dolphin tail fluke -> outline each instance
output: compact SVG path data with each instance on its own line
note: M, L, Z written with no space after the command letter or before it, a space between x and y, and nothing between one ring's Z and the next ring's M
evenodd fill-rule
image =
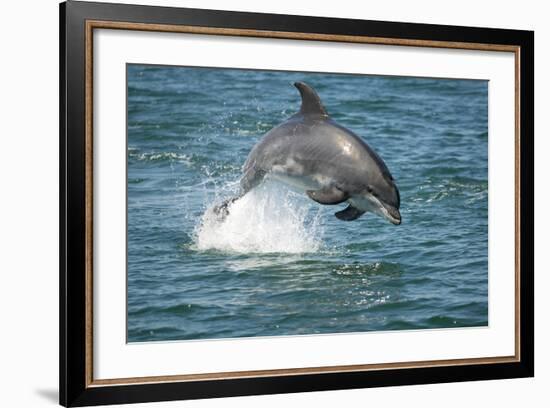
M216 205L213 209L214 213L217 215L219 220L223 221L229 214L229 209L234 202L241 198L251 190L261 183L265 176L266 172L260 169L258 169L252 165L247 168L244 173L243 177L241 178L240 185L241 186L240 193L236 196L229 198L225 200L220 204Z
M232 197L223 201L221 204L216 205L213 209L214 214L216 214L216 215L220 221L223 221L229 214L229 209L232 204L236 201L242 197L242 195L237 195L239 196Z

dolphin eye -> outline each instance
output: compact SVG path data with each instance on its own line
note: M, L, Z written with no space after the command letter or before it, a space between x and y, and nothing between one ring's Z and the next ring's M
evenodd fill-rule
M377 198L378 196L377 194L371 186L368 186L367 188L367 192L372 195L372 196Z

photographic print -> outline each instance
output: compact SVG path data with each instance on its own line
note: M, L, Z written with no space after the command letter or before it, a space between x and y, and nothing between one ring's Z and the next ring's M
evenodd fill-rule
M138 342L305 335L397 330L419 330L488 326L488 80L407 77L127 64L127 341Z
M70 1L60 5L60 162L59 397L63 406L83 406L530 377L534 376L533 145L534 33L530 31L179 8Z

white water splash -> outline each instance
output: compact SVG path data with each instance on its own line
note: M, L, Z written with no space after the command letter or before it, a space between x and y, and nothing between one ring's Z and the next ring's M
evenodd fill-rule
M321 248L322 240L322 229L318 222L320 217L319 211L314 217L308 216L309 203L285 187L272 182L266 182L229 206L229 214L224 220L220 220L218 215L213 212L213 204L206 210L196 227L194 241L197 250L218 250L239 253L297 253L316 252Z

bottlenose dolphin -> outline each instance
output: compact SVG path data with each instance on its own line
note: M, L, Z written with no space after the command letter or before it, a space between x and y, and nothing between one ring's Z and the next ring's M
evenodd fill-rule
M218 214L227 215L231 204L259 184L267 176L277 179L306 193L309 198L323 205L333 205L348 202L348 207L334 214L338 219L348 221L357 219L366 212L372 212L385 218L395 225L401 224L399 191L386 165L376 152L354 133L333 121L328 114L315 90L304 82L295 82L295 86L299 90L302 100L300 111L281 124L269 131L252 149L243 167L243 175L240 181L241 192L238 197L227 200L215 209Z

